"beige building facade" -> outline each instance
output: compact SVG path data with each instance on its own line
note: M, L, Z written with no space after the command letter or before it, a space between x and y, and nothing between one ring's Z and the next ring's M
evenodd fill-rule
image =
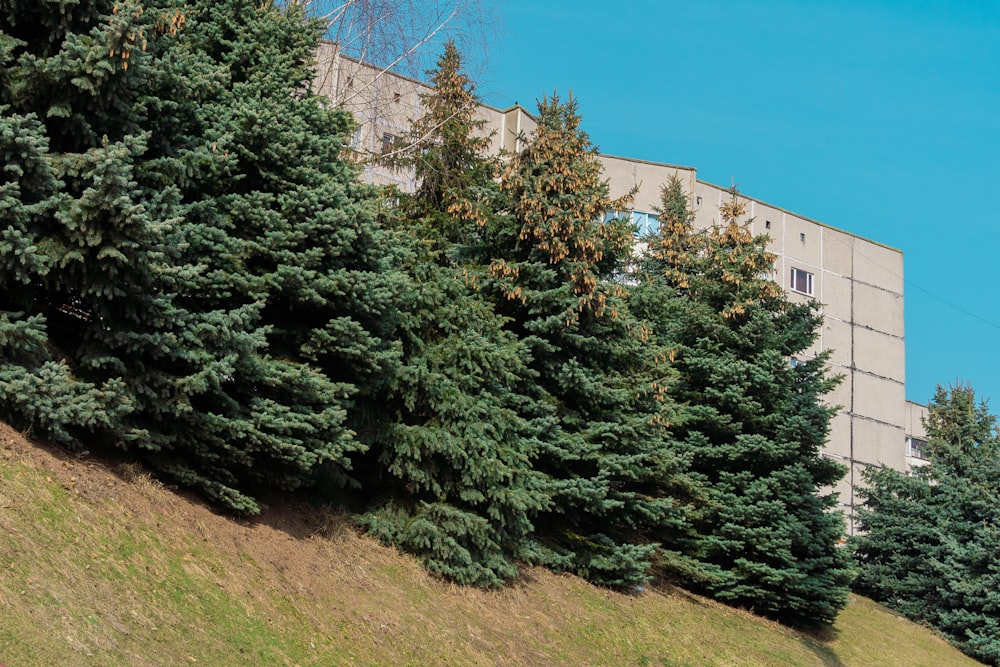
M836 489L853 535L853 508L864 500L857 494L865 467L883 464L904 472L926 463L923 449L926 439L923 422L927 407L906 401L903 252L748 196L742 197L753 232L769 236L769 250L776 255L773 277L795 301L817 300L824 320L816 342L804 357L830 350L829 372L842 378L837 388L826 399L830 405L839 406L824 453L848 466L848 473ZM674 174L685 184L697 228L704 229L720 224L720 206L731 197L727 189L698 179L694 168L605 155L601 157L613 195L638 187L633 218L639 225L649 225L658 205L661 186Z
M839 407L824 454L843 463L849 471L836 490L853 534L853 508L862 502L857 492L864 467L883 464L905 472L924 463L922 445L926 438L922 420L927 408L905 400L904 265L903 252L748 196L742 196L753 232L770 237L769 248L777 257L772 278L784 287L790 298L797 301L817 300L824 320L816 343L805 355L830 350L830 371L843 379L826 401ZM397 139L404 136L411 120L422 115L421 95L429 92L427 85L338 56L331 45L325 45L319 55L318 91L353 112L359 125L351 142L362 162L394 149ZM643 232L655 229L660 190L671 176L679 176L687 192L697 229L720 224L720 205L730 196L726 188L699 180L696 168L602 154L601 158L613 197L637 187L632 218ZM494 151L515 152L536 126L535 119L520 106L500 109L484 105L477 110L492 139ZM393 184L407 191L414 187L411 175L392 173L369 163L363 176L372 183Z

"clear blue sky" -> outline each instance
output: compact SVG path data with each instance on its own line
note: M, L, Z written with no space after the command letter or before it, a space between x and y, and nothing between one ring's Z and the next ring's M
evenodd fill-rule
M700 179L727 186L733 179L745 194L904 251L908 399L926 403L937 385L968 381L1000 413L1000 293L997 289L1000 247L1000 2L852 0L825 1L602 0L506 0L499 5L503 23L480 78L479 91L487 102L502 107L518 102L531 110L540 95L571 92L579 101L585 129L602 152L697 167Z

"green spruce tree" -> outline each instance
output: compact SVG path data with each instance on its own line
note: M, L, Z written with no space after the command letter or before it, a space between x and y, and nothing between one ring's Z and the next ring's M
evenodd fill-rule
M311 91L311 61L323 23L305 20L302 6L227 0L223 2L195 2L188 6L181 31L164 45L163 56L170 68L150 83L150 94L140 102L144 121L158 141L150 179L176 186L184 219L172 240L176 264L186 268L170 275L178 304L209 319L200 329L200 341L220 347L222 365L206 374L183 414L151 402L145 414L159 435L155 463L181 480L199 486L233 511L255 513L259 505L246 493L269 489L290 490L315 483L318 475L337 486L352 483L350 457L363 448L349 422L371 405L378 380L395 355L385 336L393 325L394 274L386 270L386 247L377 220L377 192L359 183L342 150L353 127L348 114L330 108ZM246 335L236 338L225 318L234 318Z
M497 159L484 154L487 147L474 116L477 104L472 82L462 72L461 57L453 43L448 43L431 78L435 88L422 99L427 112L414 122L404 166L413 168L418 185L414 194L402 196L395 212L397 256L409 279L401 295L398 337L403 352L400 363L387 378L382 399L387 407L386 421L362 434L371 445L365 485L379 492L362 522L382 538L420 556L430 569L463 583L494 586L514 577L531 528L530 514L543 507L530 463L537 443L530 423L522 416L529 399L522 392L529 381L524 348L477 288L484 268L462 260L463 246L475 237L497 194Z
M736 189L721 208L722 224L704 232L695 232L681 183L674 179L663 190L659 235L649 239L649 250L642 263L636 306L653 324L662 344L668 346L678 377L668 390L671 397L687 409L673 428L700 506L691 516L689 528L663 572L701 592L794 625L830 624L844 604L851 575L847 553L838 544L844 534L843 517L831 511L836 499L824 489L843 476L843 467L820 455L834 410L822 404L823 397L834 385L824 369L826 355L800 359L814 340L821 320L813 304L790 303L778 285L767 278L775 259L766 249L767 237L753 237Z
M436 67L427 74L433 92L422 95L423 114L412 121L409 133L402 141L403 146L390 161L390 166L413 170L416 184L414 196L404 198L400 205L412 231L425 240L453 245L446 254L454 261L454 252L464 245L477 243L480 229L499 206L496 180L501 166L500 156L488 154L491 147L485 121L476 117L480 101L476 95L474 83L464 71L462 55L453 41L448 41Z
M137 304L128 302L129 292L143 294L152 282L158 260L154 245L164 223L151 209L157 202L139 191L134 180L137 160L146 142L130 110L143 77L142 67L129 69L129 62L144 62L143 43L153 24L138 2L38 3L0 2L0 148L6 165L0 183L0 200L6 228L0 241L0 401L5 417L73 447L97 431L116 430L123 415L134 406L122 377L96 373L85 363L83 350L91 338L109 327L108 312L136 309Z
M668 493L675 480L676 463L670 453L666 427L674 415L674 407L664 396L665 362L648 340L648 329L630 313L624 287L617 281L632 253L632 225L607 213L624 208L626 202L611 200L595 149L581 128L575 102L552 98L539 103L538 129L508 166L501 185L510 200L510 214L487 222L483 229L483 251L490 262L487 286L501 313L511 319L510 327L529 347L538 390L534 418L545 425L536 464L552 504L536 518L538 549L535 558L552 568L571 571L603 585L630 586L646 581L656 550L649 528L677 523L681 515Z
M10 240L23 246L35 272L3 279L20 286L5 322L37 328L49 320L44 348L91 403L115 388L115 414L99 423L101 440L119 444L233 512L254 513L260 509L254 497L262 489L292 489L315 482L318 469L338 483L348 482L349 454L362 448L347 424L349 409L373 391L383 366L394 355L378 334L392 322L385 314L394 293L385 274L374 192L360 184L340 152L351 120L309 93L311 57L323 25L304 20L301 8L238 1L181 3L42 3L22 12L17 2L3 8L8 49L4 103L29 123L39 118L55 185L45 187L60 198L49 203L19 198L31 227ZM21 374L48 362L19 342Z
M54 349L49 339L47 304L51 303L45 284L59 257L47 251L43 235L62 200L60 180L52 163L44 128L36 116L11 113L9 107L0 107L0 158L5 164L0 182L0 211L7 226L0 237L0 411L4 418L27 430L71 446L77 444L80 431L109 426L127 405L123 400L124 388L117 382L109 382L101 386L82 380L72 369L69 360ZM73 301L60 299L53 313L58 317L77 311Z
M928 622L968 655L992 665L1000 664L1000 485L1000 439L996 419L983 403L977 403L974 390L966 385L946 389L939 387L930 405L926 424L929 465L917 468L913 477L884 467L866 470L865 507L859 511L860 534L851 541L860 570L854 588L917 621Z

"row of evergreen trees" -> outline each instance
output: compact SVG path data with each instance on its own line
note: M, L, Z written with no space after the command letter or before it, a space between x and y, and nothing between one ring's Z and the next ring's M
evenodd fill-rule
M766 275L774 262L763 237L753 237L735 191L717 228L697 234L679 181L664 185L660 229L637 262L630 222L606 213L627 208L627 198L613 201L573 100L546 99L539 104L538 127L522 151L503 160L486 155L472 87L453 45L445 48L403 166L416 170L417 192L390 196L360 183L345 148L353 128L349 115L312 95L310 60L323 28L298 6L246 0L0 0L0 211L0 404L4 417L71 446L113 444L234 513L257 514L261 493L308 488L315 499L344 502L370 532L420 557L431 569L457 581L492 587L517 576L519 562L538 563L606 585L630 587L660 576L792 624L830 623L844 603L851 571L832 497L822 492L843 470L820 454L832 412L821 400L831 387L822 356L792 367L788 359L811 346L820 321L813 306L792 304Z

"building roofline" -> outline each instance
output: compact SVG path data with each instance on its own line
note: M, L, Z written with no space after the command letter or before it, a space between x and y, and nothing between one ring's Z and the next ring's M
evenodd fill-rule
M538 120L537 116L518 103L516 103L508 107L503 108L486 103L480 100L478 104L482 107L504 114L517 110L519 110L537 123Z
M426 82L408 75L402 74L392 68L386 68L363 61L340 51L340 57L361 66L368 67L379 71L380 74L388 74L421 87L429 91L433 91L433 86ZM526 115L537 122L537 117L520 104L516 103L506 108L502 108L485 102L481 99L477 97L477 105L500 113L507 113L519 109ZM335 41L323 39L320 43L329 45L337 50L337 44Z
M854 238L858 238L898 253L903 254L901 250L894 247L845 230L745 194L741 192L740 197L764 205L768 207ZM433 86L421 80L402 74L390 68L383 68L357 59L341 52L340 57L360 65L378 69L381 74L389 74L395 77L403 79L426 89L432 90ZM681 165L612 154L600 153L601 157L623 160L630 162L689 171L697 173L697 167ZM519 103L503 108L486 103L480 99L477 104L498 113L505 114L516 110L520 111L533 120L537 122L538 118ZM696 182L712 187L726 190L722 186L696 178ZM336 49L338 44L331 40L321 40L321 43L328 44Z
M887 244L848 231L773 204L739 191L739 196L744 199L758 203L783 213L794 216L797 218L843 234L858 239L877 245L902 255L903 251ZM728 188L700 179L695 179L698 183L722 190L727 190Z
M321 39L319 43L329 45L339 52L340 57L361 66L370 68L379 72L380 75L385 74L416 84L424 88L433 90L433 86L426 82L416 78L401 73L390 67L384 67L350 56L339 50L337 42L332 40Z
M601 157L624 160L631 162L656 166L683 170L697 172L697 168L695 167L642 159L612 154L600 153Z
M899 249L884 243L859 235L781 207L741 192L740 196L748 201L752 201L797 218L855 238L861 239L895 252L903 254ZM625 156L601 153L601 156L636 163L645 164L672 169L677 169L698 172L697 168L688 166L642 159ZM722 190L726 190L726 188L702 179L696 178L696 182L705 185Z

